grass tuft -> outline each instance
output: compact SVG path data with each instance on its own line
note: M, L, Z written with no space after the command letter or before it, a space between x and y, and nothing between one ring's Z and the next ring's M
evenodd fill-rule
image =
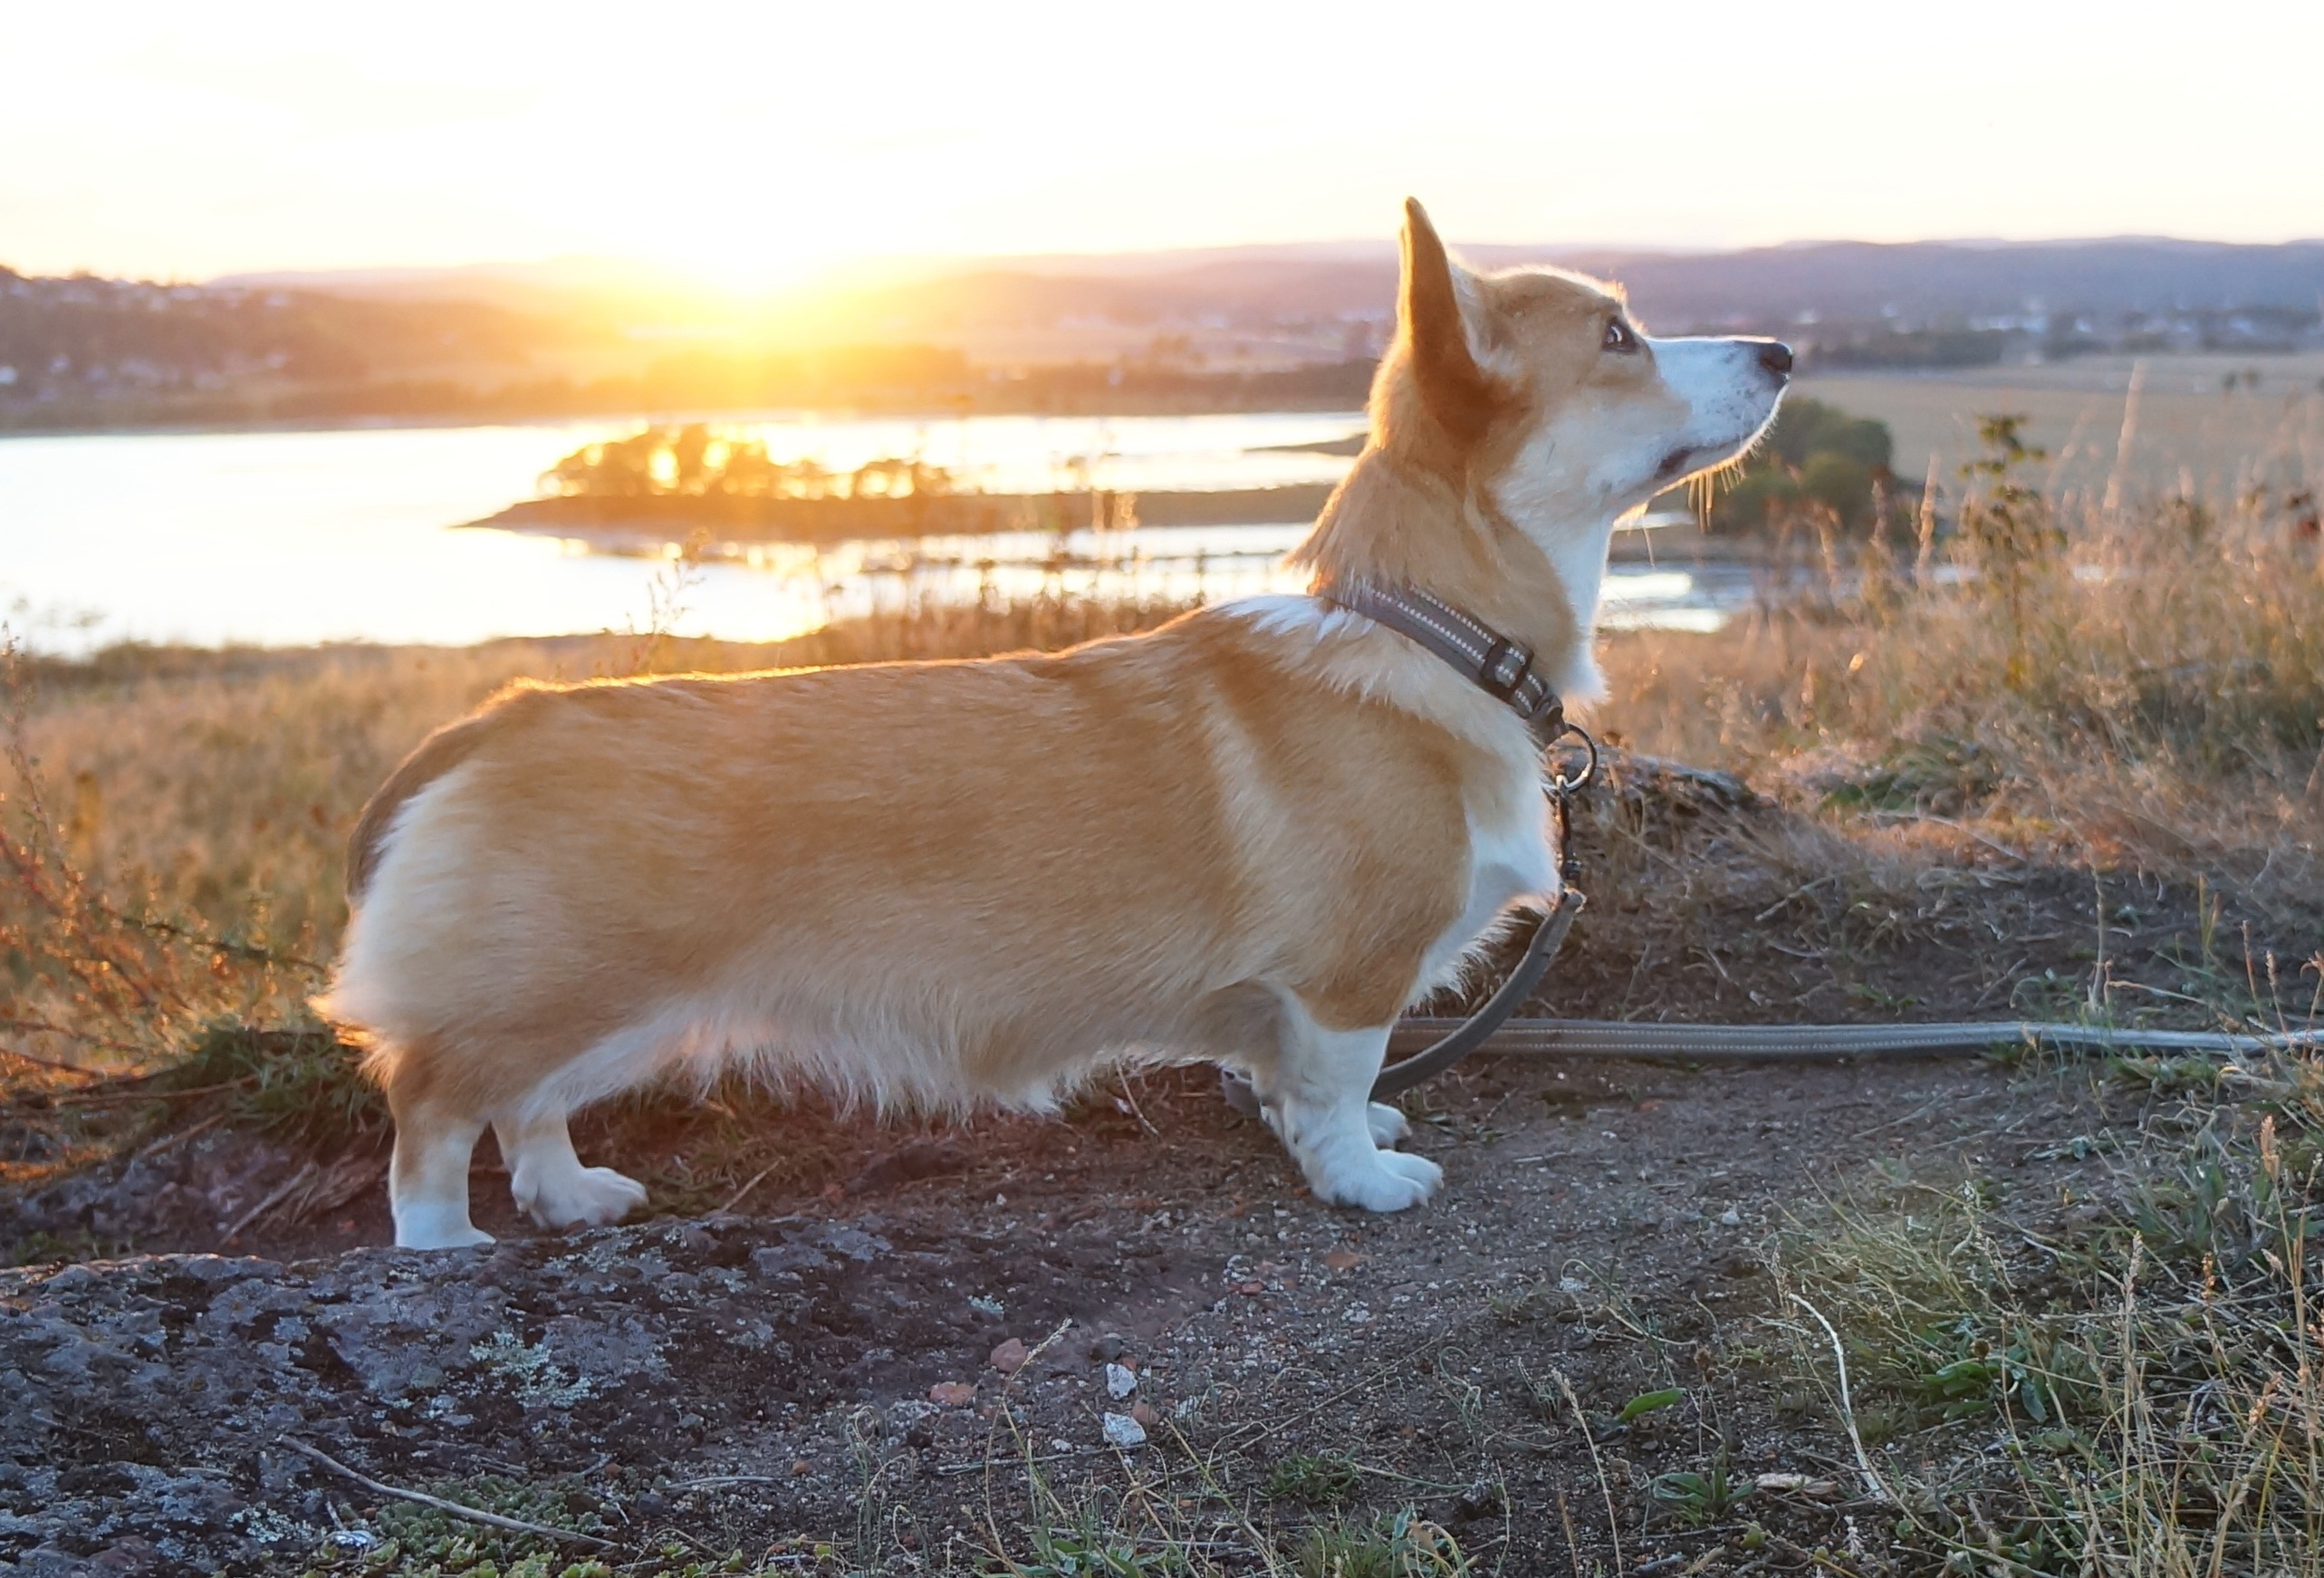
M1948 1187L1889 1180L1853 1192L1782 1239L1782 1275L1840 1327L1855 1374L1854 1416L1901 1502L1897 1538L1935 1565L2018 1574L2126 1573L2146 1578L2324 1573L2324 1354L2311 1247L2324 1227L2324 1141L2304 1120L2318 1069L2303 1059L2253 1072L2242 1087L2258 1101L2214 1104L2217 1090L2180 1095L2106 1149L2099 1209L2030 1222L1989 1179L1967 1179ZM1820 1374L1820 1336L1795 1330L1801 1369ZM2279 1120L2290 1110L2304 1115L2297 1130Z

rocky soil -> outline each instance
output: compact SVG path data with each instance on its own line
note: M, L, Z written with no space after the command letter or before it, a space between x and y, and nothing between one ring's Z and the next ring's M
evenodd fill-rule
M1155 1496L1224 1548L1347 1506L1411 1506L1515 1572L1584 1551L1686 1552L1685 1535L1625 1529L1651 1475L1701 1459L1721 1429L1694 1400L1607 1435L1602 1422L1656 1387L1767 1398L1734 1446L1742 1470L1801 1476L1801 1517L1820 1536L1836 1518L1844 1448L1810 1417L1772 1431L1780 1378L1735 1370L1729 1345L1769 1308L1768 1232L1880 1154L1926 1165L2028 1165L2056 1095L1975 1063L1724 1071L1483 1065L1433 1090L1416 1144L1447 1164L1451 1188L1433 1208L1384 1220L1317 1208L1262 1131L1230 1116L1194 1075L1146 1082L1139 1125L972 1127L923 1179L908 1148L887 1166L906 1182L802 1214L673 1219L439 1255L367 1247L306 1262L179 1253L17 1270L0 1281L0 1572L253 1570L365 1546L387 1503L288 1445L302 1442L379 1481L413 1488L493 1479L554 1485L553 1520L634 1553L685 1542L755 1555L820 1541L864 1563L965 1567L1089 1497Z

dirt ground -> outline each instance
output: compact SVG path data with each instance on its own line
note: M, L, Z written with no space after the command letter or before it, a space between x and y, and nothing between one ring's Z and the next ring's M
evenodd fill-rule
M578 1236L539 1234L516 1220L488 1145L473 1182L490 1249L422 1256L392 1251L375 1151L319 1157L178 1113L126 1158L50 1177L0 1201L0 1233L23 1258L78 1248L84 1261L0 1274L0 1572L264 1570L327 1558L355 1573L405 1513L282 1442L296 1438L382 1482L483 1496L609 1542L608 1563L745 1558L795 1570L1119 1572L1060 1552L1176 1548L1230 1573L1378 1517L1500 1573L1863 1570L1888 1547L1823 1382L1779 1354L1770 1323L1803 1320L1780 1291L1776 1243L1872 1171L1994 1180L2033 1218L2070 1209L2095 1162L2060 1142L2093 1123L2090 1071L2004 1058L1728 1068L1479 1058L1408 1098L1416 1149L1445 1165L1447 1189L1427 1208L1381 1218L1319 1208L1264 1129L1229 1111L1205 1070L1150 1072L1099 1086L1061 1117L889 1126L761 1102L614 1111L577 1128L584 1157L646 1177L668 1216ZM1537 1011L1603 1017L1781 1021L2057 1014L2099 976L2167 994L2316 936L2313 918L2220 911L2214 899L2128 875L2060 870L1932 830L1851 842L1766 800L1637 770L1585 819L1594 900ZM1731 1507L1671 1512L1675 1473L1752 1481L1750 1546ZM0 1146L31 1144L35 1114L0 1112ZM304 1220L265 1208L299 1188Z

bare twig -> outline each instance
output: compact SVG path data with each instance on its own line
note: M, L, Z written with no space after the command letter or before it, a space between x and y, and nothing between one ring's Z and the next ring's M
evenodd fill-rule
M133 1153L133 1159L143 1159L160 1154L216 1127L232 1114L226 1110L220 1110L192 1124L165 1135Z
M1611 1492L1596 1441L1586 1414L1569 1380L1562 1371L1552 1368L1551 1371L1571 1410L1591 1459L1609 1517L1609 1535L1613 1546L1614 1571L1618 1573L1625 1570L1619 1534L1619 1524Z
M50 1098L55 1104L80 1106L181 1101L193 1099L245 1087L254 1082L256 1076L245 1076L240 1079L175 1091L122 1090L91 1090L63 1092ZM130 1084L135 1081L110 1082Z
M34 1066L71 1074L86 1079L100 1079L103 1077L101 1072L38 1056L0 1044L0 1056L4 1056ZM53 1028L35 1022L0 1020L0 1028L23 1029L48 1032Z
M424 1493L392 1486L368 1477L293 1437L280 1437L281 1444L379 1495L425 1506L456 1517L509 1531L584 1544L600 1549L611 1548L613 1542L591 1535L494 1514Z
M771 1163L754 1175L735 1192L718 1210L721 1215L732 1213L754 1188L775 1170L782 1163Z
M229 1244L234 1242L242 1230L280 1204L296 1190L310 1181L318 1170L318 1164L311 1159L283 1184L273 1191L226 1229L223 1241Z
M1853 1448L1871 1499L1892 1506L1896 1502L1870 1462L1857 1424L1843 1345L1833 1325L1811 1302L1794 1292L1791 1299L1809 1312L1826 1333L1835 1356L1838 1373L1839 1395L1842 1420Z
M146 1050L133 1044L94 1035L45 1021L11 1017L0 1019L0 1029L35 1034L55 1034L85 1044L113 1050L135 1053ZM13 1054L37 1063L47 1061L5 1048ZM71 1068L74 1065L52 1064L61 1068ZM79 1070L92 1074L99 1071Z

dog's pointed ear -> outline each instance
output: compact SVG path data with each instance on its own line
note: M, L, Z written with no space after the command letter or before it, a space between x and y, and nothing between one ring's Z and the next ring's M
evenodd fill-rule
M1429 411L1456 441L1471 444L1484 436L1501 403L1501 392L1476 361L1464 316L1451 258L1419 201L1407 197L1402 243L1401 315L1416 383Z

